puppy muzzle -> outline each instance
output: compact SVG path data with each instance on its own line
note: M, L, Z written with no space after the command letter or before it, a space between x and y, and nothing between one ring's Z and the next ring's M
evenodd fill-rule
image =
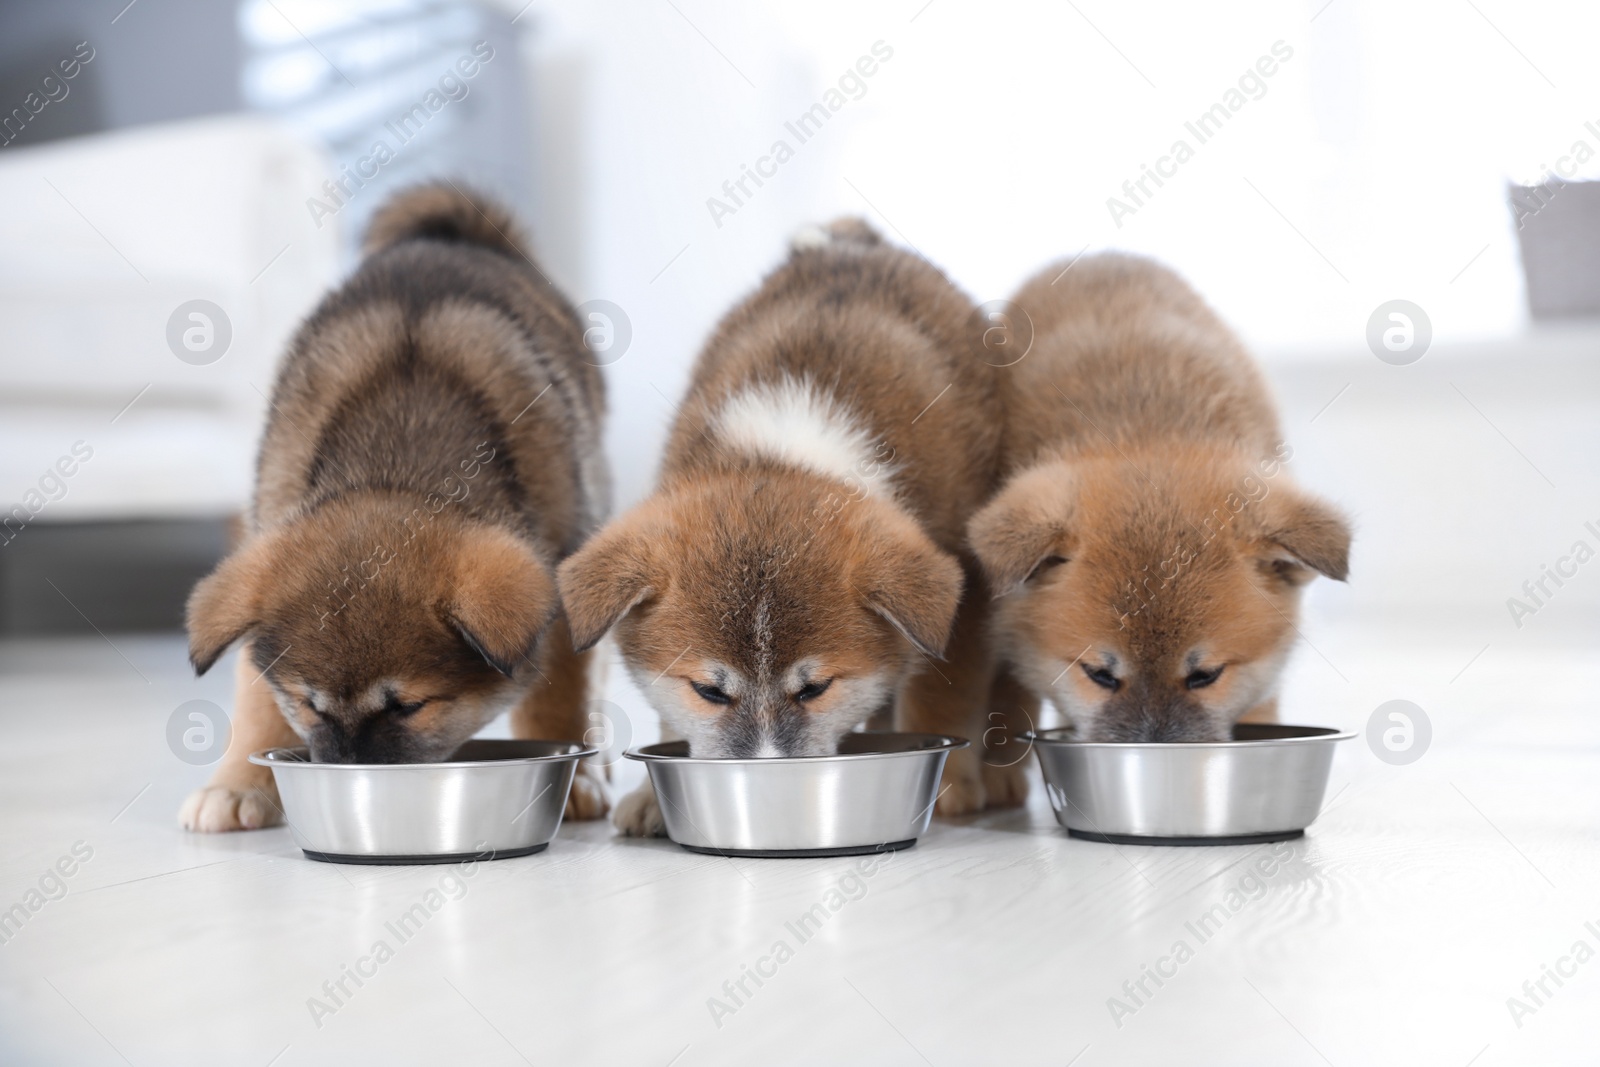
M1131 743L1214 742L1229 740L1229 732L1198 704L1178 696L1152 699L1143 693L1131 692L1124 698L1113 698L1097 718L1090 741Z
M435 751L434 747L410 732L390 725L366 726L357 730L353 735L334 725L323 723L313 729L307 740L312 762L360 764L381 764L435 762L444 758L449 753Z
M748 710L741 709L723 717L717 728L718 758L763 758L832 755L834 747L811 736L805 713L793 708L758 708Z

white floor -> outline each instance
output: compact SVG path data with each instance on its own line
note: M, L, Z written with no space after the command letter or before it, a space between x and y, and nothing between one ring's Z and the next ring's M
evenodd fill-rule
M544 855L482 864L461 879L447 869L338 867L304 860L283 829L213 837L181 833L173 818L180 798L206 775L170 754L163 735L171 709L196 696L225 701L226 669L196 683L174 638L11 643L0 649L0 905L22 901L60 857L93 853L0 949L0 1064L624 1063L659 1065L786 1063L1125 1065L1188 1062L1240 1064L1594 1064L1600 960L1560 962L1578 941L1600 950L1600 721L1593 713L1595 635L1583 633L1473 659L1482 635L1438 624L1395 633L1324 622L1295 661L1288 687L1299 720L1359 728L1381 700L1403 694L1429 711L1435 739L1414 765L1386 766L1358 739L1340 751L1325 813L1302 842L1256 848L1122 848L1067 839L1036 794L1029 810L943 824L857 884L849 860L731 860L691 855L666 842L622 841L601 824L567 825ZM787 926L843 881L849 899L803 944ZM782 940L794 954L737 1002L724 991ZM383 939L394 954L335 1001L323 991ZM433 888L446 902L403 944L386 927ZM1173 977L1124 992L1182 939L1192 951ZM1535 1005L1522 988L1548 966L1575 972ZM1202 942L1189 927L1219 903L1228 917ZM1249 871L1277 847L1286 858L1258 882ZM1537 1009L1514 1020L1506 1000L1515 995Z

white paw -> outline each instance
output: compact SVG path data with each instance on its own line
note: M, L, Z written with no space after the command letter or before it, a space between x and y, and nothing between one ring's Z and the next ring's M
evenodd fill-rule
M192 793L180 807L179 822L186 830L202 832L218 832L259 829L279 824L283 819L274 799L258 788L239 789L223 786L207 786Z
M590 820L602 818L611 809L605 786L600 776L604 771L599 768L592 768L586 761L580 764L568 795L564 818L578 820Z
M935 810L938 815L947 817L970 814L982 811L985 807L986 795L979 760L970 748L954 752L948 757L942 774L941 783Z
M637 837L657 837L666 835L665 825L653 787L647 782L620 800L613 814L613 824L624 836Z
M999 766L985 763L981 766L986 808L1003 808L1018 807L1025 804L1028 792L1028 782L1024 767L1020 762L1007 766Z

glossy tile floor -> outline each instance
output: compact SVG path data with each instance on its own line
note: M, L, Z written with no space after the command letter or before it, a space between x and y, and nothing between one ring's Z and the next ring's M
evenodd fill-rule
M218 836L183 834L173 818L181 797L207 774L174 758L164 737L173 708L196 696L226 703L228 670L192 680L176 637L10 643L0 650L0 908L37 906L0 946L0 1064L330 1064L391 1062L688 1065L749 1063L1062 1064L1594 1064L1600 1001L1600 720L1594 713L1596 634L1570 632L1520 646L1437 620L1396 631L1313 618L1286 684L1296 720L1361 729L1380 702L1403 695L1426 710L1434 734L1425 754L1405 767L1380 762L1363 737L1341 747L1323 818L1293 845L1184 849L1117 847L1067 839L1035 790L1029 808L934 826L918 845L853 878L853 860L732 860L688 854L670 843L616 840L606 824L565 825L547 853L470 869L338 867L304 860L283 829ZM435 911L402 942L389 927L432 890ZM819 902L829 917L802 942L789 925ZM357 983L346 975L382 941L392 950Z

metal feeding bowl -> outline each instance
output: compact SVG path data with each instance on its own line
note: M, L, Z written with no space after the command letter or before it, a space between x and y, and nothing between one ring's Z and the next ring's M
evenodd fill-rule
M1336 744L1356 735L1330 728L1271 724L1238 724L1229 743L1094 743L1075 740L1072 727L1035 731L1018 737L1035 748L1056 818L1073 837L1122 844L1206 845L1255 843L1298 838L1320 813Z
M911 846L929 825L946 757L969 743L958 737L915 733L850 733L841 740L837 755L816 757L728 759L691 759L686 741L666 742L631 750L626 756L646 763L671 840L691 851L732 856L775 857L844 856L896 850Z
M250 756L250 762L272 769L293 839L309 858L323 861L370 864L438 863L523 856L544 850L560 825L578 760L598 751L575 742L516 740L470 740L445 762L421 764L351 764L310 762L307 748L274 748Z

